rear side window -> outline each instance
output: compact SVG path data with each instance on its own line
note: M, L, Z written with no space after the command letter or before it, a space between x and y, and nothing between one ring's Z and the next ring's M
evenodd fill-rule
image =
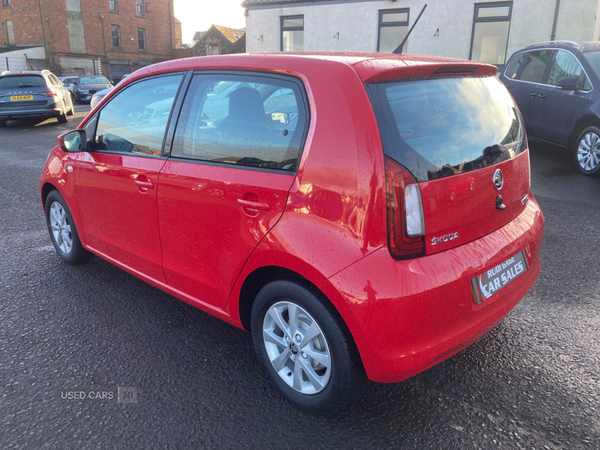
M512 158L527 147L520 113L506 89L495 77L458 77L368 84L367 89L376 114L385 154L397 161L413 173L417 181L432 180L478 169Z
M529 54L525 53L520 55L513 58L510 63L505 72L505 76L510 79L514 79L517 77L519 70L524 63L528 59L528 55Z
M553 50L541 50L539 51L535 51L528 53L527 58L524 62L517 79L524 81L539 83L543 83L543 78L547 65L551 58Z
M43 77L35 75L29 76L7 76L0 78L0 88L17 88L40 87L45 87L46 83Z
M259 76L216 74L195 75L189 88L178 125L176 143L171 156L204 161L279 170L295 171L307 122L307 117L303 96L298 83L284 79Z

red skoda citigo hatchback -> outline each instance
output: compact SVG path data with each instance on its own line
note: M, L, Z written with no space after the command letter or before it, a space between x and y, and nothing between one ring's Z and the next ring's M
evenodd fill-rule
M496 67L463 60L377 53L309 54L302 53L203 57L161 63L135 72L104 98L75 131L63 134L49 156L39 184L50 236L58 254L67 263L80 263L95 254L162 290L251 333L261 365L285 398L310 412L328 412L338 410L357 393L366 377L377 382L400 382L453 355L491 330L525 295L539 276L544 217L530 191L529 156L524 126L518 108L495 75Z

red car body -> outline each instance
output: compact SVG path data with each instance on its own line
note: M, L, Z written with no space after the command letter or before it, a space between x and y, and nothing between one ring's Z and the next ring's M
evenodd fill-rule
M386 199L386 162L376 116L364 83L458 75L493 77L497 68L483 64L443 58L368 53L364 54L306 54L251 55L192 58L162 63L135 72L104 98L78 128L84 128L90 118L125 87L145 77L162 73L213 70L282 74L301 80L308 100L310 122L297 173L272 173L206 164L191 164L167 157L151 158L90 152L66 153L57 146L51 151L39 184L43 203L50 190L58 190L69 206L84 248L156 287L241 329L250 330L250 313L254 296L266 282L288 274L298 274L318 288L338 311L354 339L369 379L380 382L397 382L406 379L453 355L491 330L524 297L539 276L544 217L530 191L528 150L495 165L420 183L426 229L424 253L417 258L395 260L389 250ZM480 304L476 303L472 279L511 258L524 250L528 270ZM497 209L492 179L497 168L504 172L504 210Z

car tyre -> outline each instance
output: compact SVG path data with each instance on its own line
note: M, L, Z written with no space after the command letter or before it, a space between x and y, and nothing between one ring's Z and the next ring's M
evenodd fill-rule
M7 120L0 120L0 128L8 127L7 126Z
M579 171L587 175L600 175L600 129L594 126L590 126L583 130L578 137L574 146L574 161L576 166Z
M67 118L68 113L66 110L65 113L62 114L57 117L58 123L63 124L68 122L68 116Z
M320 291L300 279L273 281L259 291L252 308L251 329L254 344L261 366L283 397L298 407L312 413L325 414L339 411L361 391L366 379L361 360L351 335L337 312Z
M80 241L76 227L69 209L64 199L57 190L53 190L48 194L45 204L45 211L48 230L54 247L57 252L63 261L68 264L76 264L88 261L93 255L84 248Z

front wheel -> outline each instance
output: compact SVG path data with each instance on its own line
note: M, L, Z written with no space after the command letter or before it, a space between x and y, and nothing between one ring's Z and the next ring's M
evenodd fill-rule
M323 414L340 410L359 392L365 379L364 370L351 335L335 311L314 287L287 280L271 282L260 290L252 309L252 335L258 358L264 370L284 397L297 406L309 412Z
M575 163L579 171L587 175L596 175L600 173L600 129L596 127L592 126L583 130L579 136L575 144L574 155Z
M79 238L72 216L67 206L65 201L58 191L54 190L49 193L45 203L46 220L49 233L54 247L61 258L68 264L77 264L89 260L93 255L84 249Z

